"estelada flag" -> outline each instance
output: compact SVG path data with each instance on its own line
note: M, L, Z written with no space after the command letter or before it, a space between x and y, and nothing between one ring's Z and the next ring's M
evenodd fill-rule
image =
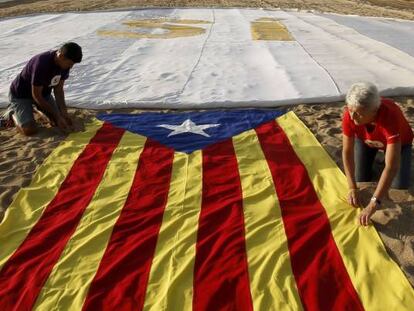
M404 274L387 253L375 229L359 227L355 222L359 211L346 203L347 184L343 174L302 122L291 112L279 117L280 112L272 110L238 110L182 113L144 113L136 115L103 115L89 125L85 132L72 134L52 153L38 170L29 186L21 190L7 211L0 228L0 310L314 310L414 310L414 291Z

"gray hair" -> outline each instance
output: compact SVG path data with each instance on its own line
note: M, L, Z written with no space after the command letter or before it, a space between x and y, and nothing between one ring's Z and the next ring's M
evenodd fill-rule
M346 96L346 101L347 105L354 107L365 107L371 110L377 110L380 105L380 98L377 87L373 84L368 82L359 82L352 85L349 90Z

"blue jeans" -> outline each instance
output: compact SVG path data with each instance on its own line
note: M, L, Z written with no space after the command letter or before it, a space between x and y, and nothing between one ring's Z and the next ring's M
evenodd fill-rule
M356 138L354 146L355 166L355 177L357 182L367 182L371 181L372 177L372 169L373 165L378 149L369 147L360 139ZM410 185L411 165L411 159L412 145L411 144L407 145L402 145L401 150L401 155L400 166L396 176L394 178L391 187L397 189L408 189Z

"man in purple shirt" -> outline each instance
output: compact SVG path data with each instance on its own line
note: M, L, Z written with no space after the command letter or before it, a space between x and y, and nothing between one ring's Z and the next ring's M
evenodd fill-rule
M10 102L7 110L4 116L9 120L11 117L19 131L25 135L31 135L37 132L36 123L34 117L34 108L46 115L52 125L56 126L66 132L72 128L72 122L67 112L63 88L65 80L69 77L69 72L75 63L80 63L82 59L82 50L80 46L73 42L67 42L58 50L50 51L39 54L30 59L26 65L14 80L11 85L9 95ZM54 92L54 98L51 93L52 88Z

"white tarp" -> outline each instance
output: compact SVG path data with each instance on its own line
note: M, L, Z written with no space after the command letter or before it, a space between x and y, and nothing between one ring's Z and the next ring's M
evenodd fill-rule
M296 103L325 102L342 99L350 85L357 81L370 81L377 84L383 95L414 95L414 22L388 19L276 10L244 9L147 9L143 10L89 13L46 14L0 20L0 107L6 106L8 89L11 82L31 56L60 46L65 41L75 41L83 47L84 61L73 68L65 90L69 106L88 108L117 108L136 107L159 108L197 108L271 106ZM261 19L276 20L286 27L293 41L255 40L252 34L252 23ZM125 23L162 19L164 24L201 29L202 33L189 36L168 37L169 28L157 27L128 27Z

